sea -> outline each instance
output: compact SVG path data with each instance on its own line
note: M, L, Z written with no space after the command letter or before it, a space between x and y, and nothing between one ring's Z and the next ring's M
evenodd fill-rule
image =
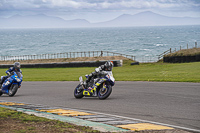
M98 51L107 51L130 55L136 56L135 60L140 62L157 61L159 55L169 49L176 50L191 48L195 47L195 41L198 48L200 45L200 25L191 25L189 26L171 26L139 27L123 27L101 28L77 28L41 29L36 28L28 29L0 29L0 56L13 56L26 55L49 54L71 52Z

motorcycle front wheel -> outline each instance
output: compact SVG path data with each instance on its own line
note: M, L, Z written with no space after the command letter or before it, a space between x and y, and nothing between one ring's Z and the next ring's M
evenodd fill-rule
M83 89L81 85L80 84L75 88L74 93L74 97L78 99L81 99L83 96Z
M107 98L107 96L108 98L111 93L112 91L112 86L108 83L106 84L104 83L100 88L98 92L98 98L101 100L103 100Z
M15 95L18 89L18 84L15 84L11 86L9 90L9 94L7 94L11 97Z

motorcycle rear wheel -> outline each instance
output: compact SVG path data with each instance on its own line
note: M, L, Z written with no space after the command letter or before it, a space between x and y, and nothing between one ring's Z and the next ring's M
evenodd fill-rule
M11 97L15 95L18 89L18 84L15 84L10 87L8 95Z
M3 94L1 90L0 92L0 96ZM0 86L0 90L2 86L2 85L1 83Z
M81 85L80 84L75 88L74 93L74 97L78 99L81 99L84 95L83 94L83 90ZM80 87L81 87L81 88L80 89Z
M107 96L108 98L112 91L112 86L108 83L104 85L107 87L105 88L104 90L103 85L101 87L98 92L98 98L101 100L103 100L107 98Z

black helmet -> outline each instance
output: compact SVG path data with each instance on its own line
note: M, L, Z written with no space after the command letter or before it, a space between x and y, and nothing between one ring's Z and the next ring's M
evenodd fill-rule
M113 67L114 66L112 61L108 61L103 65L105 66L105 70L110 71L112 71Z
M19 62L15 62L14 64L14 68L18 70L20 69L20 63Z

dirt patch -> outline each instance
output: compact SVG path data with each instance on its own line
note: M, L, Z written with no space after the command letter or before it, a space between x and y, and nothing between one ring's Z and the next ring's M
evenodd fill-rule
M70 124L62 122L57 121L53 121L35 122L23 122L17 119L9 118L3 118L5 119L0 118L0 128L1 133L78 133L76 132L85 133L89 133L87 132L94 133L102 133L99 131L95 130L91 130L91 128L87 127L83 127ZM135 132L140 133L192 133L190 132L176 129L174 130L168 130L150 131L152 130L144 131L129 131L126 133L131 133Z
M84 133L88 132L88 128L89 130L89 132L99 132L97 131L92 131L91 128L87 127L83 127L70 124L57 121L52 121L36 122L32 121L34 122L27 121L29 122L25 122L18 119L8 118L0 118L0 132L3 133L69 133L80 132Z
M128 60L128 58L121 56L105 56L103 57L84 57L70 58L66 58L50 59L44 59L28 60L20 60L19 62L22 64L30 64L45 63L51 63L66 62L72 62L87 61L98 61L113 60ZM0 61L0 64L15 64L13 63L17 61Z
M101 133L100 131L94 130L90 130L92 129L88 127L84 127L73 125L66 123L56 121L40 122L23 122L19 120L11 118L3 118L5 119L0 119L0 129L1 133L78 133L76 132L85 133ZM126 133L134 133L132 132L141 133L192 133L190 132L176 129L174 130L169 130L151 131L152 130L144 131L129 131ZM110 133L109 131L108 133Z

